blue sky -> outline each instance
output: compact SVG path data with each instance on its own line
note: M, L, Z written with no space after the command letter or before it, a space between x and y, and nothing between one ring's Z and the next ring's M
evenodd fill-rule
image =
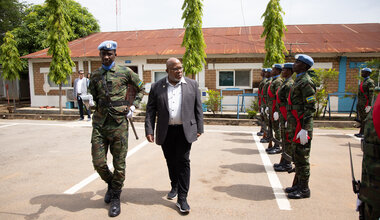
M181 19L182 11L181 9L183 1L179 0L165 0L161 1L153 0L75 0L78 2L92 13L98 21L103 32L108 31L140 30L157 29L178 28L182 27L183 23ZM284 18L285 25L296 24L311 24L362 23L380 23L380 0L282 0L281 5L285 13ZM203 0L204 8L203 27L228 27L241 26L262 25L262 21L261 17L269 0ZM40 4L45 0L26 0L27 3ZM118 3L119 14L116 17L116 3Z

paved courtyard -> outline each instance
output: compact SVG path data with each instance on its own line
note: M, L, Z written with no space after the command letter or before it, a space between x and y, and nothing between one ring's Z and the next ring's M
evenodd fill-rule
M311 155L311 199L288 200L282 189L291 184L294 174L273 172L272 164L279 162L280 155L267 155L264 150L267 144L260 144L256 135L259 127L251 126L205 126L205 133L192 145L191 158L191 182L188 200L192 210L189 215L183 216L178 212L174 201L167 200L166 195L170 187L166 164L160 147L145 141L143 123L135 124L140 139L136 140L130 129L130 137L126 179L121 198L121 211L120 219L287 219L357 219L358 215L355 211L356 196L352 192L348 145L349 141L352 147L355 175L360 179L362 153L359 139L352 136L358 130L346 129L315 129ZM107 219L108 207L102 200L107 186L94 172L91 162L91 122L11 120L0 120L0 219Z

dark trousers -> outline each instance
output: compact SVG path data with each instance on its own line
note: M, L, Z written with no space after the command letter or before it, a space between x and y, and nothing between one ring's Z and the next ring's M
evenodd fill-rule
M83 119L84 119L83 106L83 101L81 97L80 96L79 94L77 97L78 106L80 114L80 118ZM91 116L91 113L89 108L88 110L86 107L88 118L92 117Z
M167 135L164 144L162 145L162 149L166 160L172 187L178 188L178 198L186 198L188 193L190 182L190 159L189 159L191 147L191 143L188 143L184 134L182 125L170 126L169 124Z

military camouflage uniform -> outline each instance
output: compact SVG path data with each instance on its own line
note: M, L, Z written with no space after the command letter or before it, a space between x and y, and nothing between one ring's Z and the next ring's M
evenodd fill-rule
M368 113L365 112L365 108L372 105L374 89L375 87L374 81L369 77L365 79L364 79L359 86L358 93L358 98L357 111L359 118L359 119L362 123L364 128L364 124L363 123L366 118L368 114Z
M301 183L308 184L309 179L310 175L310 168L309 161L311 145L312 134L313 128L313 115L316 110L315 103L316 99L315 98L316 88L309 75L306 72L298 74L298 75L288 95L287 116L287 131L289 134L289 139L292 140L292 144L294 149L294 161L296 168L296 176L298 176L298 182ZM308 130L309 142L302 146L299 139L295 139L300 129Z
M113 189L118 190L122 188L125 177L125 160L128 148L128 122L125 116L128 111L124 111L128 106L125 100L129 84L136 88L137 94L133 103L137 108L142 99L144 90L143 82L139 78L132 70L124 66L113 66L108 72L103 68L98 69L91 74L91 79L89 89L96 104L96 109L93 115L93 127L91 143L92 143L92 161L95 169L103 180L112 186ZM110 171L107 165L107 154L109 148L113 158L114 174ZM106 90L104 86L107 86L111 103L113 107L110 106ZM102 75L104 76L105 84L103 84Z
M272 81L272 80L271 76L270 78L267 78L263 86L263 100L262 105L264 101L264 103L263 107L264 113L264 117L265 123L268 129L268 132L271 132L266 134L268 138L269 137L272 137L272 127L270 117L269 118L265 112L266 107L270 108L269 107L271 106L269 102L268 89L268 87Z
M366 120L364 131L363 150L362 173L361 185L360 187L359 196L360 200L364 203L364 213L365 219L380 219L380 138L377 133L375 129L373 117L373 112L376 109L373 109L369 114ZM378 118L380 116L380 106L379 106L376 113ZM380 98L378 98L376 102L380 102Z
M294 81L290 76L289 78L285 79L281 85L277 93L277 107L280 116L281 130L281 135L283 146L283 151L291 157L293 158L294 152L290 139L288 137L289 135L285 127L285 123L287 120L287 112L286 108L288 96L290 90L293 85Z
M278 112L279 110L276 106L276 93L278 89L279 89L283 81L279 74L278 76L272 77L272 82L268 87L268 96L269 100L268 104L269 108L269 119L271 120L272 128L274 132L275 136L276 139L280 141L281 140L281 136L279 124L280 124L279 120L275 121L273 118L273 114L274 112ZM271 96L272 94L273 96L272 98ZM270 94L271 91L271 95Z

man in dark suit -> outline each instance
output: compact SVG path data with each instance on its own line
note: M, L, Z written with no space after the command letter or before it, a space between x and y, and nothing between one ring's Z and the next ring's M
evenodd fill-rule
M167 163L172 190L168 193L167 198L171 200L178 196L177 205L181 212L186 213L190 212L190 207L187 202L187 197L190 181L190 162L189 158L191 146L203 132L203 114L199 88L196 81L183 76L183 70L181 62L175 58L168 58L166 65L168 76L152 84L146 109L145 127L146 137L149 142L153 142L156 139L156 144L161 145ZM157 121L156 138L154 136L155 120L158 115Z

